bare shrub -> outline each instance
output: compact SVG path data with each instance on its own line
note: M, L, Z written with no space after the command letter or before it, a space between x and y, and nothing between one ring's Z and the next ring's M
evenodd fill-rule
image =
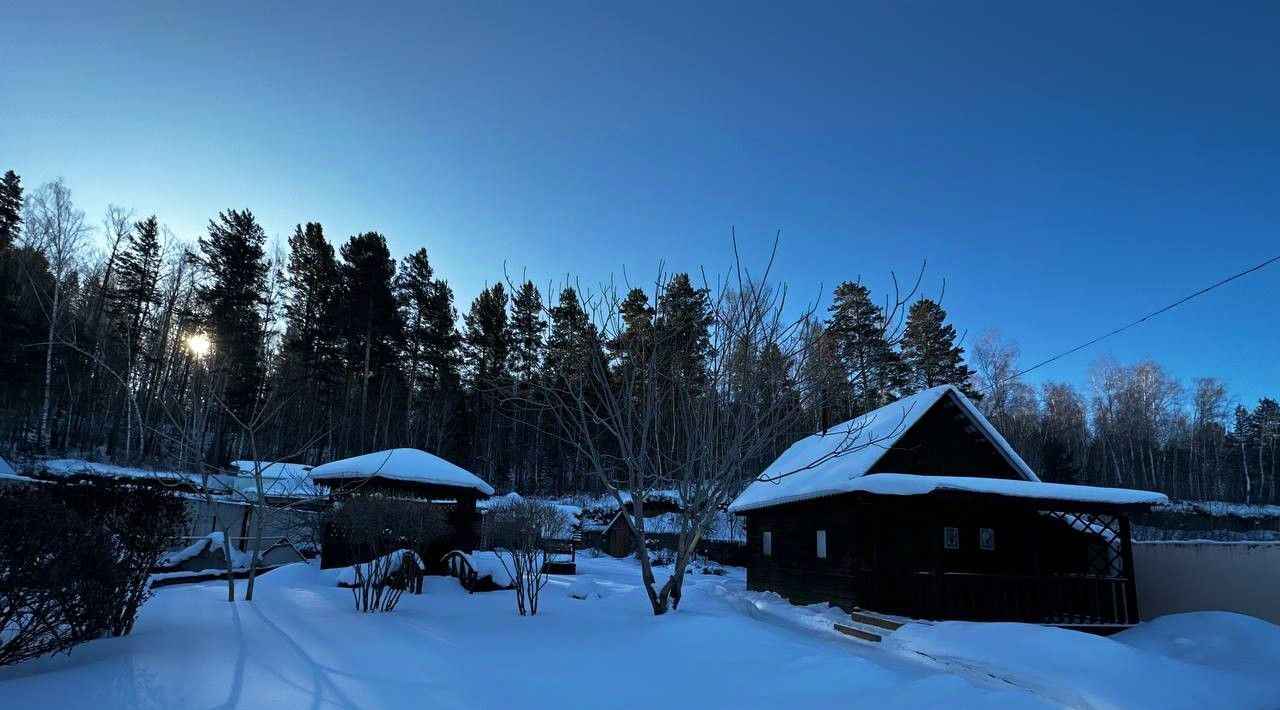
M177 540L186 523L186 505L183 499L171 491L151 482L131 483L98 479L57 487L57 494L79 519L87 521L102 533L100 540L106 557L115 567L116 577L111 590L111 603L105 629L110 636L123 636L131 632L141 605L152 596L149 577L163 555Z
M425 502L372 495L352 495L342 500L328 516L349 546L355 559L364 561L345 571L339 583L351 587L357 610L366 612L393 611L406 587L417 589L425 567L418 552L445 535L449 529L441 509Z
M519 499L501 503L490 510L487 521L490 542L513 582L520 615L537 615L539 595L548 580L547 563L554 541L568 526L568 516L556 506L543 502Z
M96 530L73 514L70 508L43 490L7 491L0 498L0 665L16 663L52 653L67 652L74 646L102 635L101 629L108 598L118 576L102 552L102 546L96 539Z

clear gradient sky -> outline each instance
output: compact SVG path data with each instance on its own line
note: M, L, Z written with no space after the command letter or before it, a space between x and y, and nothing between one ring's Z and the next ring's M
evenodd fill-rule
M672 269L727 268L732 227L750 257L762 260L777 229L783 237L776 273L798 297L826 299L836 282L860 277L882 293L890 271L911 272L928 260L927 287L935 295L946 278L945 308L971 341L990 326L1022 344L1024 365L1056 353L1280 252L1280 3L950 2L798 3L350 3L73 3L0 0L0 169L15 169L30 187L60 174L95 223L109 202L156 214L180 237L194 240L219 209L249 207L272 236L285 237L297 222L321 221L334 242L365 229L383 232L398 256L424 245L464 308L484 284L523 270L541 284L570 272L596 281L613 274L651 275L662 258ZM1242 402L1280 393L1280 267L1276 265L1036 373L1035 378L1084 382L1091 361L1108 353L1127 363L1153 357L1182 379L1211 374L1224 377Z

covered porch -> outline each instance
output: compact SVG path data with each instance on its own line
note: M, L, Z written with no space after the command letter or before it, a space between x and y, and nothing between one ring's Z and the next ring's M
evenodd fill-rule
M1139 622L1128 513L1142 505L1003 495L976 491L937 489L927 494L910 496L854 494L856 536L866 540L853 559L854 600L860 608L915 618L984 621L1013 621L1102 630L1121 628Z

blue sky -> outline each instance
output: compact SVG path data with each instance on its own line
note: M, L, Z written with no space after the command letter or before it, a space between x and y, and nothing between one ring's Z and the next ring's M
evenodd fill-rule
M94 222L110 202L157 214L181 238L195 239L219 209L249 207L272 235L285 236L298 221L321 221L335 242L365 229L384 232L398 255L424 245L465 306L484 284L523 270L541 284L569 273L594 281L625 270L636 279L653 273L660 259L673 269L724 271L733 228L749 258L762 261L777 229L783 237L776 272L800 299L825 299L836 282L860 277L883 294L890 272L911 273L928 260L926 288L936 294L946 280L945 306L970 341L991 326L1021 343L1026 364L1055 354L1280 251L1280 3L776 3L417 3L350 6L274 3L6 3L0 25L0 169L15 169L29 186L61 174ZM1127 362L1153 357L1181 378L1221 375L1243 401L1280 393L1280 266L1274 266L1035 373L1082 384L1092 360L1107 353Z

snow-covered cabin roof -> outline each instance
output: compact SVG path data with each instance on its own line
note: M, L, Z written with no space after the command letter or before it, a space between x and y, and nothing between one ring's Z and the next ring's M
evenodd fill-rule
M945 385L922 391L796 442L777 459L732 502L729 511L738 512L859 490L854 482L869 473L885 453L894 447L923 416L943 399L950 398L969 421L995 448L1024 480L1036 483L1040 480L969 399L953 386Z
M487 496L494 494L494 489L480 478L456 465L421 450L408 448L398 448L357 456L328 463L312 468L309 472L310 478L315 481L368 478L378 477L391 480L474 489Z

